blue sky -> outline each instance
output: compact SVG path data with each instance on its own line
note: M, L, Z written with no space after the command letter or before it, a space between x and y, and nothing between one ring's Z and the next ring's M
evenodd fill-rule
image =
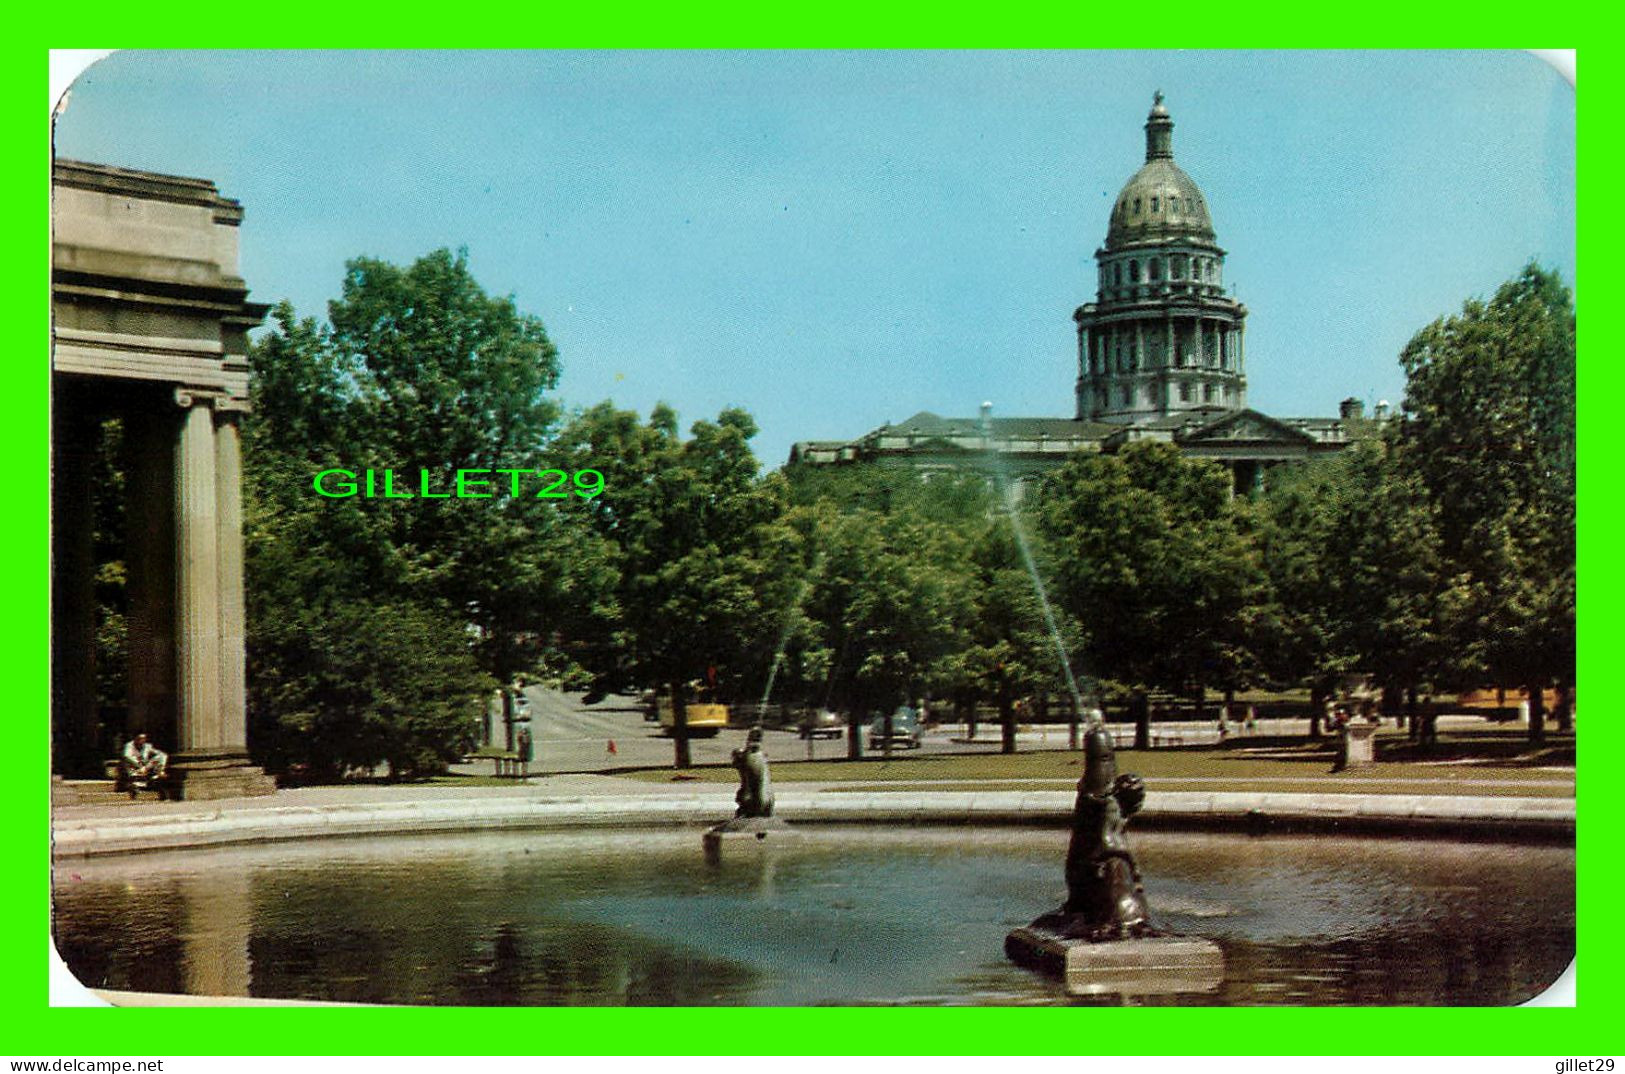
M1404 386L1396 355L1418 327L1493 289L1533 257L1574 281L1574 90L1548 65L1524 53L958 52L114 53L79 77L57 131L57 152L78 159L210 178L245 206L241 268L257 301L291 300L302 315L324 315L349 257L365 254L406 262L438 246L466 247L477 279L543 319L562 356L562 401L578 408L608 398L641 411L664 399L688 422L738 404L759 420L758 455L777 466L795 439L848 438L921 409L966 416L988 398L1002 415L1071 416L1077 352L1070 312L1093 295L1093 261L1115 193L1143 161L1143 128L1153 89L1162 89L1173 116L1175 159L1204 190L1227 261L1227 281L1248 307L1249 403L1276 416L1330 415L1344 396L1399 401Z

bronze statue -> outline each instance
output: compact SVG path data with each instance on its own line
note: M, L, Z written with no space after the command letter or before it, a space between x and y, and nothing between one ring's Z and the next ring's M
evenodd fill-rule
M1224 956L1218 945L1204 938L1174 935L1152 925L1138 869L1125 837L1125 822L1144 805L1145 787L1139 776L1117 773L1111 738L1103 723L1094 722L1087 733L1084 773L1078 787L1065 870L1069 893L1063 906L1006 935L1005 955L1019 964L1062 977L1068 992L1075 995L1145 995L1213 991L1224 979Z
M753 727L748 733L745 747L731 752L732 764L739 772L741 784L736 794L736 818L772 816L774 800L766 758L761 749L762 731Z
M1064 870L1070 895L1062 907L1037 919L1032 927L1050 930L1062 937L1094 942L1165 935L1152 925L1138 869L1125 837L1126 820L1141 808L1145 795L1144 781L1135 774L1118 775L1109 732L1098 722L1088 733L1085 744L1086 760L1073 813L1072 834Z

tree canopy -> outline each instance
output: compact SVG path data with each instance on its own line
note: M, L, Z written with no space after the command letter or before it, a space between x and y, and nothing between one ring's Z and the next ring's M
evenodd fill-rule
M603 689L665 688L675 709L676 766L687 767L690 762L684 710L688 682L701 678L733 689L768 665L780 623L795 591L799 536L783 522L785 495L782 477L761 477L748 443L757 428L744 410L725 409L715 421L694 422L687 440L678 437L674 412L659 406L643 424L631 413L604 403L579 415L561 435L559 449L565 459L591 462L606 474L606 492L593 500L590 517L597 533L613 545L617 577L614 589L615 623L584 652Z
M1083 635L1084 666L1101 678L1179 693L1198 693L1207 686L1244 687L1261 674L1257 654L1262 607L1268 599L1267 579L1231 498L1229 473L1217 464L1183 458L1173 445L1142 440L1113 455L1077 455L1052 474L1042 489L1038 517L1053 560L1060 602L1076 618Z
M1529 686L1536 711L1532 731L1538 738L1541 690L1552 681L1566 687L1574 675L1576 590L1575 313L1571 293L1556 274L1531 264L1487 301L1469 300L1457 315L1439 319L1416 334L1400 356L1408 378L1404 414L1394 439L1394 467L1413 476L1437 515L1440 554L1462 593L1451 626L1452 678L1460 683L1521 682Z
M397 773L433 769L468 747L477 700L495 684L544 666L606 690L660 687L674 703L677 765L690 763L683 713L690 683L704 680L725 700L753 698L785 649L777 697L846 711L853 723L924 695L998 705L1013 749L1016 699L1061 692L1065 680L1032 573L1047 586L1062 647L1085 678L1192 696L1264 683L1325 689L1340 672L1361 671L1394 688L1572 683L1574 644L1574 309L1562 281L1533 265L1494 294L1422 329L1400 356L1409 382L1402 414L1331 458L1272 470L1262 496L1237 497L1223 465L1183 457L1175 445L1142 439L1111 454L1078 454L1028 489L1018 509L974 462L959 473L901 471L868 464L762 474L749 444L757 429L748 412L728 408L680 433L677 413L662 404L644 417L606 402L566 414L553 395L560 363L540 321L478 287L463 255L439 250L404 268L366 257L352 262L324 323L280 305L253 354L255 412L244 428L251 705L256 750L275 764L305 763L335 772L387 762ZM312 474L333 466L426 472L442 488L462 469L530 468L601 472L602 493L563 504L531 499L327 499L311 494ZM1017 542L1024 523L1033 570Z
M539 319L519 312L511 299L489 297L471 276L465 256L440 249L403 268L366 257L351 262L325 324L299 318L287 303L275 308L272 329L252 351L254 413L245 424L250 681L262 744L287 759L317 750L343 764L368 765L397 758L382 752L392 736L410 739L412 722L437 730L417 736L437 746L398 755L408 769L453 757L467 745L477 696L532 663L553 633L578 614L590 614L609 574L601 548L558 505L523 497L471 499L319 499L312 494L312 475L326 468L390 470L446 488L459 468L542 467L560 408L548 395L558 379L558 358ZM415 682L422 705L392 706L380 666L391 668L390 681ZM344 644L313 644L313 631L326 639L337 622L349 629ZM328 727L343 727L344 749L328 746ZM379 734L350 733L368 723L392 730Z

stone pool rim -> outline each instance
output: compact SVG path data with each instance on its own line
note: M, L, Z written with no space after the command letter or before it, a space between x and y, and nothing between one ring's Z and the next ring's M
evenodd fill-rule
M52 860L321 838L513 830L692 828L697 832L732 815L730 798L716 792L679 794L550 793L542 786L524 794L401 797L385 800L291 804L270 797L232 804L209 802L178 810L143 812L138 804L92 812L56 811L52 819ZM1262 792L1152 791L1134 823L1134 830L1209 830L1258 835L1316 833L1463 840L1573 842L1576 828L1575 800L1558 798L1381 794L1371 795ZM797 825L926 825L1058 827L1069 823L1074 795L1071 790L830 792L797 789L779 792L776 815Z

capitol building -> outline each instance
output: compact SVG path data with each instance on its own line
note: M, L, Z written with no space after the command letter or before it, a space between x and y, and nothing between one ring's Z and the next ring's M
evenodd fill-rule
M1096 250L1096 294L1073 313L1079 347L1075 407L1072 418L994 416L986 405L978 416L950 418L923 411L848 441L804 441L792 446L791 465L833 465L868 462L918 469L969 467L996 456L1011 473L1027 477L1055 467L1076 450L1112 453L1132 440L1153 439L1174 443L1187 456L1216 459L1230 467L1239 493L1260 487L1268 467L1340 450L1388 417L1385 403L1368 419L1359 400L1345 399L1336 418L1275 418L1247 407L1245 306L1224 290L1224 260L1207 202L1196 182L1173 161L1173 121L1159 91L1145 124L1145 161L1114 199L1104 243Z

